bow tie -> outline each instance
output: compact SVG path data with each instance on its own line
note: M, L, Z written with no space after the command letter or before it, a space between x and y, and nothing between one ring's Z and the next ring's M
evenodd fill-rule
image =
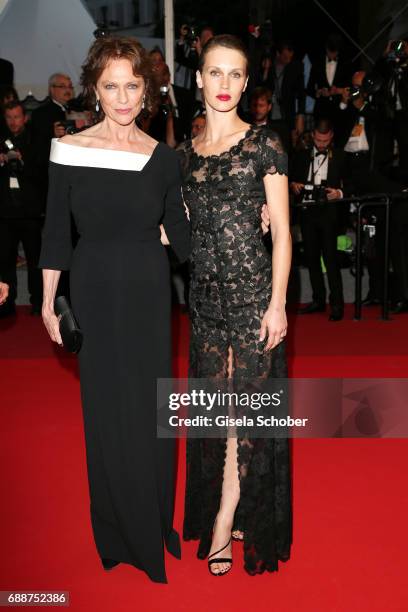
M327 154L327 152L325 151L317 151L314 156L316 157L321 156L326 156Z
M330 63L334 63L332 62L336 63L338 61L334 59L331 59L327 58L327 62Z

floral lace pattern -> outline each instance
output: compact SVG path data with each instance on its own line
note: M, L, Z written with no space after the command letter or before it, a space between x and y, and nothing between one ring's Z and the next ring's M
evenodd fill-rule
M261 227L261 209L266 200L263 179L266 174L287 174L287 158L277 134L263 128L250 128L238 144L220 155L201 156L195 152L191 141L186 141L179 148L183 178L183 195L190 212L192 231L191 280L190 291L191 334L189 375L193 378L225 378L228 374L228 354L231 346L233 355L233 381L238 385L240 379L287 377L284 342L267 354L259 338L260 323L271 298L271 256L264 242ZM251 439L238 436L238 466L240 485L240 501L235 515L234 528L244 531L244 549L245 569L250 575L278 569L278 561L289 559L292 532L289 452L287 439ZM226 447L226 439L190 439L187 443L187 475L184 528L184 539L199 539L198 558L205 558L210 550L213 524L220 505Z

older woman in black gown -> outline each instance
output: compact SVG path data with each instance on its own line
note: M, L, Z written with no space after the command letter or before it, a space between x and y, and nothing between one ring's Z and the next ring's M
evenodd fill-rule
M153 581L166 582L163 545L176 557L180 556L179 538L173 527L173 440L156 439L156 379L171 377L170 322L170 284L168 258L161 240L160 223L164 225L169 241L181 261L189 255L189 227L182 201L177 155L164 144L158 143L137 128L135 119L143 107L150 105L152 92L148 60L143 49L133 39L99 39L92 45L83 73L83 85L101 113L101 121L84 132L53 141L51 153L47 213L40 264L43 269L44 287L43 319L52 339L61 344L53 303L61 270L69 269L73 310L85 337L79 358L92 523L97 549L106 570L123 561L145 571ZM71 246L70 215L74 217L80 237L74 252Z

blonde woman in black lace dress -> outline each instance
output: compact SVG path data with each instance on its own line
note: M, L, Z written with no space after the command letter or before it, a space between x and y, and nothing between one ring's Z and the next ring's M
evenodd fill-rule
M287 157L276 134L263 128L251 127L237 116L237 107L248 80L248 58L240 40L224 34L211 39L201 54L197 82L204 94L207 121L205 130L193 140L187 141L180 147L184 199L189 209L192 229L191 287L190 294L191 320L190 378L269 378L286 376L285 340L287 329L285 302L291 255L288 206ZM291 539L290 471L287 439L255 439L227 437L228 439L188 439L184 539L199 539L198 558L208 558L210 572L215 575L226 574L232 567L232 537L243 541L246 572L252 574L278 570L278 561L289 559ZM261 208L267 201L273 245L272 261L263 239L261 225Z

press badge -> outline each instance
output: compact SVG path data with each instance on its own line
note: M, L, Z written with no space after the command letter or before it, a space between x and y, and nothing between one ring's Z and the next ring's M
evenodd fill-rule
M9 184L9 188L12 189L19 189L19 183L17 177L14 177L10 176Z

